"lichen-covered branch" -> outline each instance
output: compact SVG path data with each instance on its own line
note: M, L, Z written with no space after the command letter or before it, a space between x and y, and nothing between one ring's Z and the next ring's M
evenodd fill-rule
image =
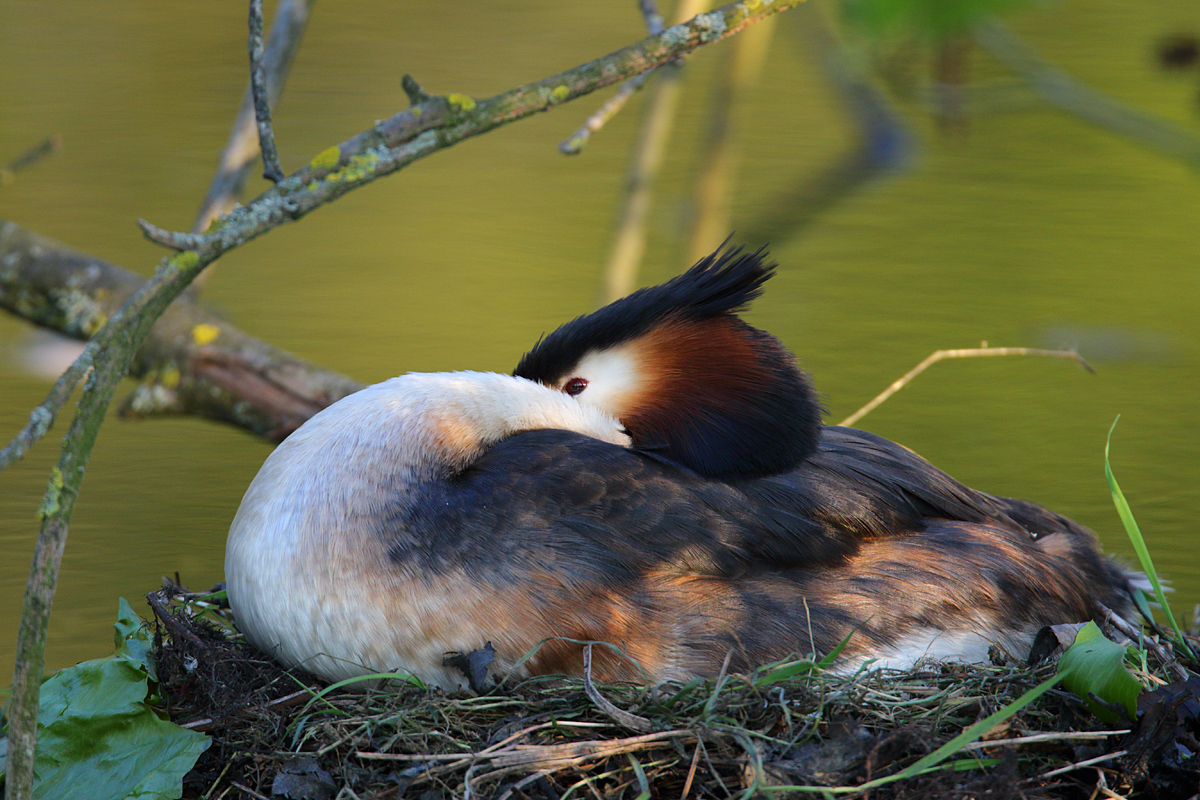
M565 72L481 101L459 94L431 98L377 124L373 128L325 152L279 187L280 191L290 190L292 180L303 186L311 181L337 178L339 185L349 181L365 182L399 168L424 155L619 82L732 35L751 24L800 4L801 0L776 0L772 3L752 2L732 3L651 36L615 52Z
M81 357L94 365L41 506L42 525L27 586L16 655L16 668L9 711L6 793L8 800L27 800L31 797L39 690L43 668L48 619L71 516L100 426L118 387L158 317L206 267L221 255L358 187L397 170L430 153L624 79L711 42L726 38L749 24L797 4L800 0L750 1L728 5L577 68L478 103L465 95L430 98L347 142L322 152L306 167L218 221L190 249L165 258L157 272L119 307L89 341Z
M168 306L131 362L129 375L143 380L121 407L124 414L141 417L166 414L188 414L233 424L278 442L319 409L362 387L359 383L295 357L246 334L185 298ZM80 253L10 222L0 221L0 307L32 322L68 336L84 340L92 336L143 283L143 278L105 261ZM55 405L40 407L31 421L43 432L66 397ZM32 443L27 431L18 458Z

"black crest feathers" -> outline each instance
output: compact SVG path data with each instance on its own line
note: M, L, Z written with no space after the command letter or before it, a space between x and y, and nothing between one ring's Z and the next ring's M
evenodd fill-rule
M592 313L574 319L543 338L520 361L512 374L549 384L561 378L589 351L605 349L639 337L668 318L697 321L742 311L762 293L762 284L774 275L777 264L769 260L765 247L753 253L743 253L741 247L722 247L700 261L686 272L663 284L639 290Z

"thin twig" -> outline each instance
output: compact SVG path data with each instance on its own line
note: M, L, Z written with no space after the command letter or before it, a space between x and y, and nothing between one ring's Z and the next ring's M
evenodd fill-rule
M298 704L312 695L312 690L306 688L273 700L265 704L264 708L270 710L276 710ZM213 718L201 718L184 723L177 723L181 728L203 732L210 730L217 724Z
M262 0L249 0L249 37L250 81L264 170L263 177L277 183L285 177L280 166L271 123L270 105L267 96L262 32L263 22Z
M187 640L194 646L198 648L203 647L203 643L195 633L170 613L160 596L161 592L150 593L146 598L153 612L172 636Z
M463 752L437 755L431 754L398 754L357 751L356 756L369 760L422 761L446 761L451 763L428 767L426 771L429 775L437 775L449 773L466 764L477 762L493 753L506 747L511 743L539 730L550 728L605 728L607 724L555 720L525 728L478 752Z
M703 717L708 720L725 683L728 668L734 651L731 649L727 651L717 675L712 692L705 704L703 712Z
M1126 750L1121 750L1115 752L1099 756L1089 759L1071 764L1042 774L1039 778L1044 779L1049 778L1072 771L1083 768L1126 755L1130 751Z
M695 776L699 761L701 742L698 741L691 760L689 768L679 800L686 800L689 794Z
M212 181L207 191L192 228L193 233L203 233L212 222L234 208L243 189L251 166L259 157L260 153L252 87L248 81L241 107L235 120ZM277 108L296 53L302 40L314 0L280 0L266 41L263 61L268 103L269 108ZM206 271L197 280L202 281L211 271Z
M34 444L42 439L53 425L58 413L69 398L76 386L90 374L92 365L90 357L86 360L81 356L59 378L49 392L46 399L30 413L29 421L7 446L0 449L0 470L4 469L12 463L22 458Z
M591 672L592 664L592 644L586 644L583 651L583 681L586 694L597 706L604 713L620 724L633 730L644 732L650 732L653 727L650 721L646 718L621 709L602 695L592 682Z
M984 749L1002 746L1009 746L1042 742L1073 741L1100 739L1131 733L1129 729L1109 731L1089 731L1073 732L1069 731L1037 733L1015 738L979 741L964 745L964 749Z
M61 149L62 137L58 134L53 134L43 140L8 162L4 167L0 167L0 185L6 185L15 179L15 173L35 163L46 156Z
M660 13L654 0L639 0L639 8L644 18L646 24L647 30L650 35L657 35L661 33L664 28L664 20Z
M585 120L583 124L570 136L559 144L559 149L563 154L572 155L579 154L587 143L593 133L597 132L614 117L657 70L650 70L626 81L609 100ZM658 35L664 30L664 22L653 0L639 0L639 7L645 19L647 30L650 35ZM682 60L670 62L677 66L682 65Z
M479 775L480 779L498 776L522 769L537 769L556 770L572 767L593 759L606 757L649 748L659 742L682 738L696 738L696 734L686 729L676 729L626 738L572 742L560 744L519 746L494 753L490 757L493 771Z
M1095 369L1074 350L1050 350L1020 347L991 347L984 346L977 348L939 350L924 359L920 363L865 405L837 424L841 426L848 426L852 425L876 408L914 379L918 375L940 360L952 358L1029 355L1068 359L1076 362L1089 372L1095 374Z
M559 151L568 155L576 155L582 152L591 135L597 132L613 118L643 86L654 71L649 71L625 82L610 99L585 120L581 126L558 146Z
M701 747L705 760L707 766L715 784L721 787L727 798L732 798L733 796L729 789L725 784L715 766L711 758L702 738L698 738L697 744Z
M169 231L159 227L139 217L136 222L143 232L147 239L155 243L176 251L194 250L204 243L203 234L177 232Z
M512 785L501 795L496 800L507 800L507 798L512 797L514 793L539 780L544 780L550 773L544 770L533 773L516 782ZM525 793L521 793L526 797Z
M406 74L402 78L401 85L407 96L411 105L417 105L428 102L433 99L420 85L411 75Z
M241 791L258 800L270 800L269 798L254 790L242 784L235 781L231 781L231 785Z

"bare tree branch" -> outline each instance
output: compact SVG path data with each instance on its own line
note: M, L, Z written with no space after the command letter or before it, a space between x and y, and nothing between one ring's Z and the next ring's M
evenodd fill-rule
M639 0L639 8L644 18L647 28L648 33L652 35L657 35L661 33L664 27L664 21L658 10L657 5L653 0Z
M277 183L284 178L284 174L279 163L271 121L271 114L266 87L262 31L263 19L262 0L249 0L249 36L250 84L264 169L263 177Z
M583 655L583 665L584 669L583 680L586 694L601 711L620 724L633 730L644 732L649 732L653 726L649 719L620 708L603 696L595 686L592 680L592 654L593 644L589 643L584 646Z
M277 442L320 409L361 387L360 383L302 360L251 337L184 297L171 305L157 321L130 366L130 375L143 381L122 405L122 415L141 417L169 414L189 414L232 424ZM81 253L0 219L0 307L34 323L70 337L86 340L143 284L143 278L105 261ZM0 467L21 454L43 434L79 377L63 386L62 380L49 400L37 409L22 436L19 451L7 459L0 450Z
M207 229L213 220L225 214L235 206L243 188L251 166L259 156L258 137L252 90L248 86L242 104L219 162L218 169L208 190L191 231L199 234ZM268 102L271 108L277 107L293 61L303 36L314 0L281 0L277 8L263 58Z
M654 72L645 72L625 82L610 99L603 104L573 133L559 144L558 150L567 155L576 155L580 154L592 135L597 132L622 110L635 93L639 91Z
M178 251L183 251L199 247L203 242L202 234L194 233L173 232L159 227L139 217L135 222L142 230L144 235L150 240L167 248Z

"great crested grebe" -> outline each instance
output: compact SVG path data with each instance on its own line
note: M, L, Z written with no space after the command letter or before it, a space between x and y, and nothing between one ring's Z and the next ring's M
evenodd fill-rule
M861 430L821 424L817 397L791 355L777 339L737 318L776 270L763 251L748 254L724 247L666 284L642 290L559 327L524 356L514 372L619 418L638 451L740 493L752 523L738 532L736 544L754 556L736 576L692 576L686 589L696 595L694 607L714 616L708 651L730 647L753 663L776 658L787 648L826 653L854 631L845 651L844 669L874 658L879 666L905 667L924 657L971 662L987 660L991 644L1023 658L1040 626L1070 620L1103 619L1103 607L1128 613L1136 578L1103 555L1093 533L1069 519L1030 502L990 495L967 487L902 446Z
M483 373L411 374L369 387L319 412L272 453L247 491L230 530L225 567L230 603L248 640L280 661L332 680L375 672L405 670L438 687L457 688L465 679L442 664L444 653L494 646L500 671L580 674L583 641L606 641L622 652L598 647L593 670L599 678L659 681L715 675L727 654L741 671L797 653L826 653L847 637L845 669L875 657L884 665L905 666L924 656L982 661L993 643L1020 657L1041 625L1100 616L1099 601L1120 611L1128 607L1129 578L1102 555L1089 531L1035 505L974 492L898 445L857 430L821 426L816 397L780 342L734 317L773 272L762 255L720 251L681 276L569 323L539 342L511 376Z

